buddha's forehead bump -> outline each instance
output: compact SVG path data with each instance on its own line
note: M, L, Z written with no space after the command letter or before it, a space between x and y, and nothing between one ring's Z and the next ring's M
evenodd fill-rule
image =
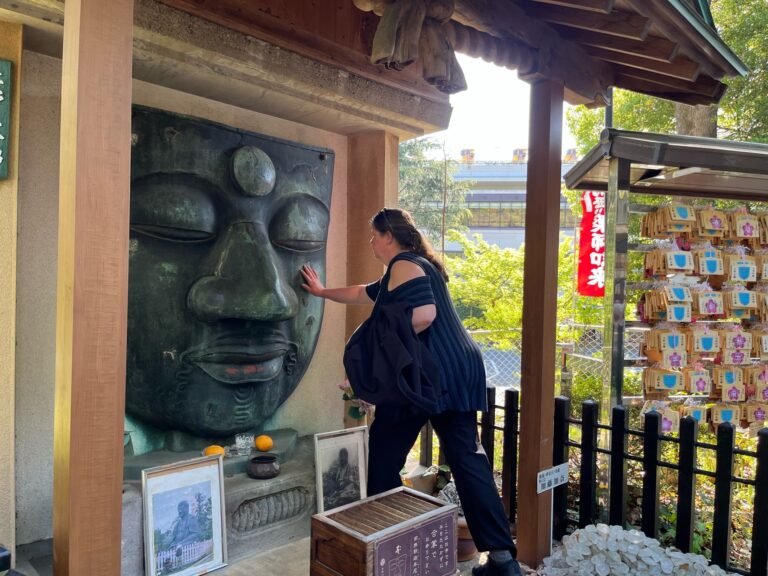
M245 197L269 197L274 190L311 194L319 198L329 207L332 186L333 154L328 151L279 140L208 122L135 106L132 127L132 181L153 173L184 173L194 175Z

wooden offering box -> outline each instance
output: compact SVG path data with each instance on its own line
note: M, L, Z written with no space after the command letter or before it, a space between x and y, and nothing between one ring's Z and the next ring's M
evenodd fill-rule
M453 576L457 570L456 529L458 507L407 488L398 488L375 496L313 516L310 572L311 576Z

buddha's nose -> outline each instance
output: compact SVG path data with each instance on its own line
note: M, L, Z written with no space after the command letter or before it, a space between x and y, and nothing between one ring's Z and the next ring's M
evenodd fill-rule
M275 250L263 225L251 222L236 222L231 225L217 245L218 257L213 274L201 277L192 286L187 297L187 305L192 312L203 321L230 319L269 321L279 321L294 317L298 310L298 297L283 273Z

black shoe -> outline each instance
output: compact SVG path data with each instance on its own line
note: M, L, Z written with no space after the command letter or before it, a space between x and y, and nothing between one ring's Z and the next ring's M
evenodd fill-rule
M521 576L521 571L519 563L514 559L512 559L502 563L496 563L489 557L486 563L487 564L475 566L472 571L472 576Z

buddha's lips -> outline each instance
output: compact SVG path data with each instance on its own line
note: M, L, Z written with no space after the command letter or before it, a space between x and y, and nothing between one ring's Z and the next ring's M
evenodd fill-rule
M228 384L240 384L252 382L261 382L271 380L279 374L288 348L283 346L279 346L268 349L250 349L217 347L199 351L189 361L197 366L215 380Z

